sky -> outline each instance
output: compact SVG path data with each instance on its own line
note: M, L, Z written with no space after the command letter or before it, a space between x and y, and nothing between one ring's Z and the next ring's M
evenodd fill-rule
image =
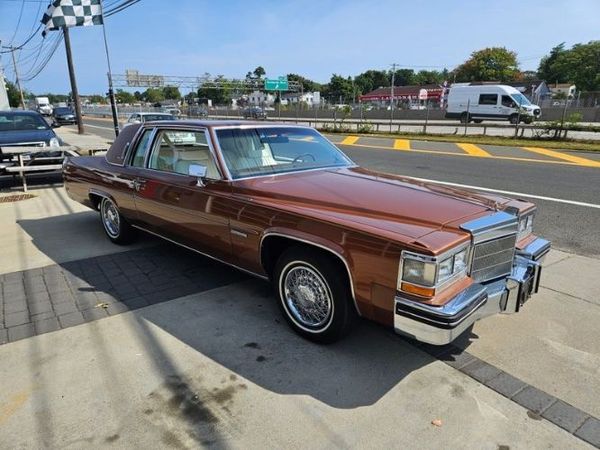
M562 41L570 45L600 39L600 0L501 0L410 1L404 0L327 0L311 1L261 0L250 2L246 0L205 1L201 0L143 0L105 20L113 73L122 74L129 68L144 74L199 76L207 73L229 77L241 77L261 64L272 79L288 73L297 73L319 82L327 82L333 73L348 76L370 69L389 69L392 63L415 70L452 68L466 60L473 51L490 46L502 46L517 52L521 70L536 70L541 57ZM107 66L101 26L71 28L71 39L78 86L81 94L104 93L107 89ZM32 33L47 6L48 0L0 0L0 45L19 45ZM24 87L35 93L68 93L70 89L64 46L61 44L43 71L31 81L24 82ZM21 78L33 75L35 58L42 40L40 32L19 54ZM1 63L9 80L15 80L10 54L2 54ZM58 32L50 31L46 40L38 64ZM109 5L117 0L105 0Z

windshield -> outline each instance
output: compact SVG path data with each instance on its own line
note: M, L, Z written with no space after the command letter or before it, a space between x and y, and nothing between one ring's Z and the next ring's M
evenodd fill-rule
M330 167L343 167L353 164L344 154L313 129L287 127L259 127L241 129L237 128L216 130L217 137L226 163L233 178L247 177Z
M515 94L512 94L512 97L518 105L529 105L531 104L529 100L523 94L519 93Z
M49 128L46 122L41 116L33 114L24 114L0 113L0 131L14 131L37 130L45 130Z
M73 114L73 112L71 108L67 107L57 107L59 108L55 108L54 111L57 114Z
M175 120L175 116L168 114L145 114L143 117L144 121L149 121L168 120Z

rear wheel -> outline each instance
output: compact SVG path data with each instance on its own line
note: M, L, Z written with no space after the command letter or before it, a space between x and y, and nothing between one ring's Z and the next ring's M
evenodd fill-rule
M349 282L339 262L331 256L320 251L304 247L291 247L282 254L275 267L273 278L280 307L287 322L298 334L310 340L320 343L331 343L337 341L349 332L356 316L351 297Z
M474 119L473 122L479 124L483 122L483 120L481 119Z
M115 203L110 199L106 197L102 199L100 206L100 215L102 224L107 237L115 244L123 245L131 243L136 238L136 231L126 220L119 211Z
M518 123L519 119L518 115L516 114L512 114L509 118L509 122L514 125L516 125Z

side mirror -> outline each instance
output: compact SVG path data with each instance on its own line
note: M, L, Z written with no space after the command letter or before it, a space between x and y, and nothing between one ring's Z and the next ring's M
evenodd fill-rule
M190 164L188 168L188 174L197 178L197 182L196 185L200 187L204 187L204 183L202 180L206 175L207 171L207 167L203 165L199 164Z

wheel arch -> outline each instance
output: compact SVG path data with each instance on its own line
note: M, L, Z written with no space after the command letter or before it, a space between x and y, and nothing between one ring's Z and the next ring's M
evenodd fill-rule
M88 197L92 205L95 210L99 210L103 198L107 198L113 202L118 208L118 204L114 198L109 194L103 191L96 189L90 189L88 193Z
M358 315L363 316L358 306L355 294L354 281L348 261L341 251L334 249L336 245L308 235L299 236L287 232L279 231L267 231L261 236L259 248L260 263L264 270L270 277L279 255L289 247L293 245L301 244L321 250L325 251L334 256L335 259L339 261L345 270L350 288L351 295L354 307Z

